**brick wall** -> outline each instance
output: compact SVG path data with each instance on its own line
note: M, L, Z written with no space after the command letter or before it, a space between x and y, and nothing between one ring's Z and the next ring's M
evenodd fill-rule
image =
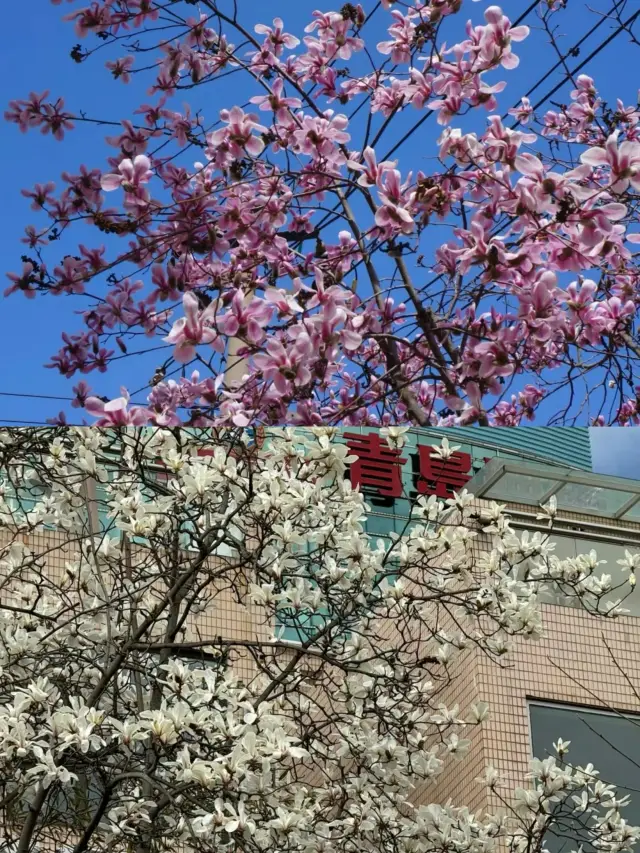
M638 642L639 618L631 616L608 619L591 615L579 608L547 604L541 606L545 637L539 641L516 640L512 651L500 665L477 652L469 653L457 662L456 678L446 694L446 705L460 704L465 709L472 702L482 700L490 705L490 717L479 727L471 729L469 736L473 744L469 758L462 766L464 773L450 761L435 787L426 794L432 801L442 803L451 798L456 805L467 805L473 810L498 811L502 805L498 797L476 781L485 766L491 764L501 771L507 782L506 793L518 786L526 787L531 752L528 700L533 699L581 705L597 708L640 713L640 701L633 688L640 690L640 646ZM640 539L640 525L627 522L607 522L607 528L624 530L620 540ZM587 524L594 517L564 512L558 515L558 523ZM531 512L531 506L508 505L506 510L519 509ZM558 731L558 736L570 741L572 732ZM487 547L486 539L478 537L478 548ZM622 667L617 668L612 659L612 654Z

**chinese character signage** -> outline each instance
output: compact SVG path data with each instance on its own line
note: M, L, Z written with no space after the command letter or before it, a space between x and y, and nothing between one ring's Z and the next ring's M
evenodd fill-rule
M448 459L441 459L430 445L417 445L418 465L417 491L422 495L435 495L440 498L445 499L451 497L454 491L459 493L471 477L472 457L468 454L455 451Z
M353 462L350 469L351 482L354 487L359 487L363 490L372 491L384 498L398 498L402 496L402 490L401 467L407 460L401 457L401 452L390 448L384 438L377 433L362 434L352 433L344 433L350 453L358 457L357 461Z
M403 496L402 470L407 461L406 448L402 451L390 448L378 431L365 434L345 432L344 437L351 455L358 457L350 466L351 484L370 494L376 503L390 504L394 500ZM454 492L460 492L473 475L471 454L456 451L447 459L441 459L430 445L417 445L415 453L410 453L411 459L413 488L411 497L434 495L442 499L450 498Z

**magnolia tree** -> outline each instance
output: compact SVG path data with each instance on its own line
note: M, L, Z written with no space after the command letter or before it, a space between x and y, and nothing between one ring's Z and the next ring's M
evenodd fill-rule
M263 424L518 424L540 412L543 422L637 423L640 419L636 315L640 300L635 248L640 169L639 111L635 103L606 104L592 78L567 67L567 57L580 51L554 42L565 13L563 0L534 1L513 23L498 6L478 7L459 0L383 0L312 13L298 29L277 18L258 22L262 4L224 0L96 0L67 14L80 41L70 55L79 64L103 58L117 85L141 83L144 101L107 140L112 156L62 175L62 188L49 181L24 190L44 219L27 227L22 267L10 275L9 294L80 297L84 328L69 329L49 366L76 380L74 404L105 425L220 426ZM536 39L551 39L568 93L564 104L500 95L518 61L518 43L531 36L525 19L534 24ZM60 140L80 123L102 120L45 92L12 102L5 116L23 131L37 129ZM148 350L159 351L156 374L140 376L111 401L81 377L105 372L114 360ZM609 30L603 45L618 36L639 43L632 30L638 11L626 18L619 2L593 24ZM217 87L221 109L210 109Z
M115 432L85 429L0 432L3 499L0 617L0 812L4 851L188 851L432 853L505 850L538 853L549 831L581 839L608 853L628 850L640 833L620 816L625 803L591 766L573 767L566 757L567 742L557 741L558 757L533 761L526 785L511 793L501 787L499 770L488 766L484 781L505 803L504 814L473 814L462 804L429 803L429 792L450 761L463 760L471 744L465 733L491 712L482 701L469 709L446 705L459 658L471 647L500 659L515 636L536 639L542 632L536 592L552 579L581 599L590 611L616 615L610 580L594 575L595 557L557 561L545 535L516 535L499 505L487 505L480 515L466 492L447 502L420 498L405 533L386 544L363 533L366 504L344 476L348 450L321 428L300 436L279 430L260 451L239 431L213 434L143 428ZM253 639L237 638L225 616L232 598L254 609ZM219 636L202 636L203 613L216 613ZM298 631L298 642L284 640L278 622ZM474 545L480 535L488 544L482 555Z

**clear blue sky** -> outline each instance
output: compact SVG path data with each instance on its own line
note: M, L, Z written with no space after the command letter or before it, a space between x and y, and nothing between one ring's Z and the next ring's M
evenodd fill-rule
M593 468L593 472L640 480L640 432L635 428L597 428L590 430Z
M110 79L103 64L106 59L123 53L122 49L77 66L68 55L77 40L70 24L61 22L62 16L77 7L78 3L55 6L40 0L37 15L29 3L9 3L3 11L5 37L3 52L5 72L0 80L1 103L49 88L54 96L63 95L70 111L84 110L88 116L116 121L129 116L142 100L148 100L137 83L126 86ZM77 172L80 163L104 168L106 154L114 152L104 144L104 134L118 131L83 124L60 143L35 131L22 136L14 125L3 125L3 204L0 210L0 250L3 272L20 270L20 255L26 248L19 242L26 224L42 225L44 217L29 210L29 201L21 197L20 188L58 178L63 170ZM80 318L74 314L87 304L73 297L41 298L29 302L19 295L3 302L3 333L0 337L0 392L23 392L71 397L71 381L42 366L59 349L61 332L81 329ZM638 84L637 74L624 71L637 68L638 53L623 35L601 53L586 70L594 76L603 96L614 103L617 95L627 103L635 103ZM507 89L500 97L500 113L518 101L521 94L557 60L552 50L537 36L516 47L522 61L519 70L493 76L508 81ZM315 0L266 0L258 5L251 0L239 0L246 21L268 21L280 14L290 30L299 34L314 8L340 8L341 2L323 4ZM63 401L0 396L0 422L38 422L64 409L77 422L79 413ZM133 389L148 381L157 362L154 355L118 363L106 376L96 376L95 385L101 393L116 396L121 383ZM558 17L559 41L567 50L598 18L587 11L585 0L571 0L567 11ZM435 150L435 141L441 129L429 120L418 138L413 139L399 155L402 170L419 168ZM220 108L241 101L241 92L229 85L209 86L206 91L206 116L213 120ZM455 38L462 38L463 22L469 16L478 24L488 0L472 4L466 0L463 12L456 17ZM72 235L58 243L58 252L48 254L51 266L67 253L74 253L83 234ZM582 49L579 57L570 61L572 69L612 30L607 23ZM529 4L529 0L504 0L503 9L514 20ZM541 96L561 77L558 70L532 97ZM614 0L592 0L589 7L606 11ZM482 130L484 117L476 114L473 119L475 129ZM572 86L567 83L554 100L562 100ZM534 27L537 19L531 14L526 22ZM372 37L373 42L385 36L381 30ZM374 0L364 0L365 9L370 9ZM190 153L187 164L198 158ZM98 243L93 233L89 245ZM626 2L627 16L633 4ZM94 375L86 377L93 385Z

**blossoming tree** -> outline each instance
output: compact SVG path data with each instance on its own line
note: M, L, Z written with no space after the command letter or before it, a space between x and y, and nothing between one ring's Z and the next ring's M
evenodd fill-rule
M76 174L64 173L61 192L50 182L23 191L49 221L27 228L22 268L9 274L11 294L82 297L84 328L63 333L63 346L49 365L68 377L99 373L134 347L162 348L155 377L135 377L149 398L131 405L129 391L110 401L79 378L74 401L102 424L213 425L367 423L518 425L544 405L542 421L634 424L639 418L637 314L636 201L640 180L639 114L635 104L605 104L588 74L567 74L568 103L541 111L515 92L498 105L510 71L519 64L518 43L530 36L526 18L536 22L537 38L554 37L556 17L564 15L562 0L534 3L513 23L498 6L478 7L459 0L393 0L345 5L338 11L314 11L303 33L291 33L282 19L257 23L260 4L218 0L96 0L69 13L81 42L71 54L79 64L110 53L106 66L118 85L146 81L150 97L106 142L114 149L106 164L82 165ZM35 127L59 140L88 115L70 112L62 99L45 92L12 102L6 116L24 132ZM625 19L619 2L594 25L608 24L612 36L631 34L638 12ZM55 259L58 243L80 224L87 235L75 253ZM218 80L224 108L212 116L205 108ZM247 98L226 95L228 79ZM566 69L565 49L554 44Z
M419 786L432 785L449 762L464 759L471 741L463 736L491 712L482 702L469 709L446 705L446 692L464 648L475 646L494 658L504 655L513 636L534 639L542 633L536 590L554 578L591 610L616 615L610 583L594 574L593 559L554 560L546 535L517 536L498 505L487 505L479 516L466 492L445 503L422 497L404 535L386 544L363 533L364 501L344 476L348 450L322 428L300 435L276 430L260 450L239 430L213 434L152 428L113 431L55 429L0 432L2 486L0 572L0 839L3 851L203 851L427 853L505 850L538 852L547 832L570 833L572 816L585 826L585 841L611 853L629 849L640 833L620 816L626 802L592 768L572 766L559 739L556 758L533 761L527 786L500 795L509 807L503 816L472 814L463 803L444 805L413 795ZM254 629L240 638L226 616L234 600L254 609ZM217 613L218 635L202 636L205 613ZM488 766L484 784L499 789L499 770ZM284 621L298 632L298 642L283 639ZM482 557L473 545L477 535L488 541Z

